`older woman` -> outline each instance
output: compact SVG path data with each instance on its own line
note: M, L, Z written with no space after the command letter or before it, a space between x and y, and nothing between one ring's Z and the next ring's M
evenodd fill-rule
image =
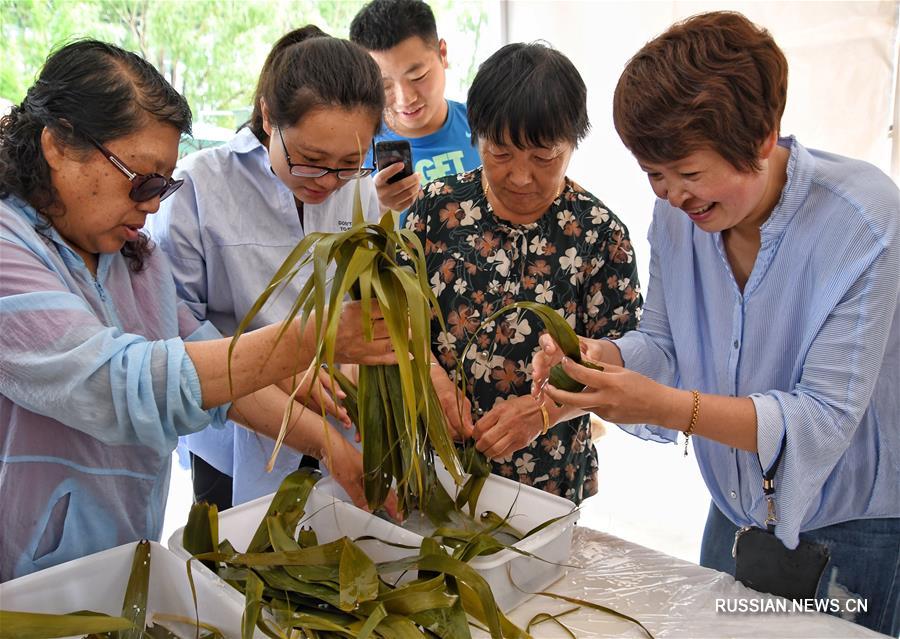
M215 409L236 397L228 415L269 436L278 431L288 396L273 384L309 366L316 347L312 331L290 326L279 343L280 324L264 327L245 335L233 352L231 378L228 372L228 344L210 324L197 321L177 296L169 265L140 230L164 197L176 196L182 181L172 179L180 134L190 130L191 116L187 103L148 62L136 55L105 43L89 40L69 44L51 55L24 100L0 121L0 473L0 582L140 538L159 539L168 487L170 458L178 436L198 431L213 421L221 423L227 407ZM339 341L340 361L391 362L383 321L376 319L377 340L361 340L358 308L346 306ZM346 485L361 496L362 465L355 448L340 437L333 448L322 440L322 430L298 428L285 442L344 465Z
M596 452L592 444L590 420L549 407L546 423L540 405L529 396L530 365L543 325L527 313L509 313L483 329L468 353L462 350L485 318L510 302L525 300L547 304L557 310L579 333L599 337L617 337L636 327L642 303L634 255L625 225L598 199L565 176L575 146L588 132L585 84L572 63L561 53L541 44L510 44L492 55L480 68L469 91L467 103L469 124L484 165L479 169L430 183L410 209L406 224L424 240L430 281L446 320L446 333L435 319L433 353L440 365L433 367L433 379L458 439L475 437L477 448L493 460L494 472L568 498L577 503L596 492ZM469 396L460 415L455 399L455 366L461 361Z
M673 442L680 430L694 437L694 450L712 499L701 551L701 564L735 574L745 556L760 565L774 561L769 576L785 568L784 554L810 578L811 594L830 601L865 598L867 611L837 606L861 624L895 637L900 629L900 410L897 399L900 365L900 194L889 178L867 163L804 147L794 137L778 137L787 89L787 61L770 34L736 13L713 12L677 24L645 46L630 60L615 89L614 120L621 138L638 160L658 198L649 237L652 245L649 295L641 328L615 341L584 340L587 357L606 364L602 373L566 362L566 372L589 386L581 395L545 388L551 398L621 423L658 425L633 427L640 437ZM545 352L534 361L538 383L560 354L548 339ZM744 537L767 541L767 551L756 556L739 541Z

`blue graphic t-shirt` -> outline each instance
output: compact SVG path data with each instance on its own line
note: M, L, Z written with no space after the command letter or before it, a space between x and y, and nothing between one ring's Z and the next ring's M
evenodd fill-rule
M406 138L393 131L384 123L381 132L374 141L397 140L407 139L410 143L415 171L420 174L423 185L436 179L472 170L480 166L480 159L476 148L472 145L470 131L467 120L465 104L448 100L448 116L443 126L434 133L416 138ZM366 166L374 166L371 149L366 158Z

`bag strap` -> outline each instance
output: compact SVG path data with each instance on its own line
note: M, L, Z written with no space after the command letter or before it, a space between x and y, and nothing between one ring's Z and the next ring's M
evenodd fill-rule
M763 490L766 497L768 508L766 522L767 530L774 534L775 528L777 521L774 498L775 488L775 483L774 478L783 456L786 444L786 432L782 440L778 454L768 471L764 470L758 455L757 458L763 478Z

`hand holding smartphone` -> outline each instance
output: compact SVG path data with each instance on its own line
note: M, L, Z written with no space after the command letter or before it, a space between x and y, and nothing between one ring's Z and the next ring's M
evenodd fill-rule
M387 180L387 184L392 184L412 175L414 171L410 145L408 141L404 140L394 140L390 141L380 141L375 143L374 157L377 169L380 171L395 163L401 162L404 168L398 173Z

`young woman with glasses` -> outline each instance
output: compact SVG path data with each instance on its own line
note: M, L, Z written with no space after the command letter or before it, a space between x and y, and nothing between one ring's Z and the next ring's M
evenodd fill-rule
M159 539L167 497L171 455L178 438L235 415L269 436L280 428L285 394L273 384L308 367L314 347L312 334L294 325L276 347L280 324L248 333L238 345L230 386L227 368L229 342L210 323L199 321L177 297L170 267L140 230L159 204L182 184L169 177L175 165L180 134L190 131L191 117L187 103L151 65L138 56L102 42L88 40L71 43L52 54L25 99L0 121L0 438L0 582L140 538ZM395 362L381 319L375 320L376 340L366 343L360 335L358 306L349 303L344 309L340 361ZM298 427L289 434L289 445L303 449L309 433Z
M179 197L164 201L150 231L172 261L178 291L198 319L211 321L223 334L231 334L287 255L306 234L319 231L336 232L350 228L357 187L367 219L376 220L380 212L375 190L363 159L379 126L384 104L384 91L378 66L360 46L329 36L311 24L282 36L268 55L258 81L251 119L223 146L194 153L180 162L174 176L185 181ZM192 454L195 496L217 502L221 509L275 491L284 475L296 469L301 462L301 451L281 450L271 473L265 470L275 442L240 427L219 431L210 430L186 438ZM361 468L359 452L333 428L331 438L345 450L340 457L322 461L344 485ZM311 273L311 264L282 295L267 305L256 319L260 325L282 319ZM350 427L346 412L332 400L326 374L320 373L311 397L319 397L336 424ZM302 414L303 426L311 431L324 431L318 405ZM305 450L314 453L306 459L321 457L317 450Z

